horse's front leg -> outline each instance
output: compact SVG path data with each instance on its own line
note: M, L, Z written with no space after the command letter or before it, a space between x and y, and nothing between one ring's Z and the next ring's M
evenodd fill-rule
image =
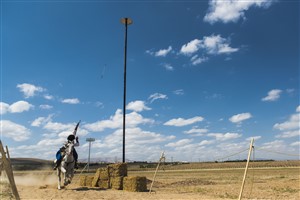
M58 188L60 191L61 187L61 172L58 168L57 170L58 180Z

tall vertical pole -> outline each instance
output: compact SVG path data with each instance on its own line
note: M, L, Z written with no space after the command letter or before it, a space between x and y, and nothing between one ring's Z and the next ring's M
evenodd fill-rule
M247 162L245 170L242 184L241 189L239 196L239 200L241 200L244 187L245 181L247 174L248 167L251 155L251 154L253 147L254 138L252 138L250 144L250 146L248 154Z
M124 18L120 21L124 24L125 24L125 38L124 55L124 87L123 104L123 148L122 161L124 164L125 160L125 136L126 118L126 74L127 56L127 28L132 22L133 21L129 18Z
M86 141L89 142L89 152L88 157L87 170L89 173L90 160L90 156L91 146L91 142L94 142L95 140L95 138L87 138Z
M89 141L89 151L88 160L88 164L87 171L89 172L90 158L90 153L91 145L91 141Z

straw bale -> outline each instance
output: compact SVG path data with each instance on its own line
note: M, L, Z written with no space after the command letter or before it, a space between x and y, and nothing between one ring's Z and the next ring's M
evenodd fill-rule
M112 177L123 177L127 176L127 163L118 163L114 164L110 164L108 167L109 176Z
M125 178L118 176L120 177L111 177L110 180L110 188L118 190L122 190L123 188L123 179Z
M135 176L133 177L124 177L123 185L123 189L127 191L138 192L142 192L147 191L147 181L146 177Z
M98 168L94 176L92 183L92 187L97 187L98 185L98 181L100 177L100 172L101 168Z
M108 180L109 178L108 168L107 167L105 168L101 168L97 169L99 170L99 179L102 180Z
M110 181L108 180L103 180L99 179L98 181L98 185L100 188L101 189L109 189L110 187Z
M92 187L92 183L94 178L94 176L87 176L86 179L86 185L84 186L91 187Z
M86 177L88 176L84 176L82 175L81 174L80 179L79 185L82 186L86 186Z

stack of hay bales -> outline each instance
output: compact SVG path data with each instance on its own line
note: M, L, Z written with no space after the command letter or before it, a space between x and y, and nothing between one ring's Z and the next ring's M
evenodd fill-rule
M94 187L98 187L101 189L112 189L121 190L123 189L127 191L138 192L142 192L147 191L147 181L146 177L127 177L127 164L125 163L119 163L115 164L111 164L104 168L98 168L94 176L80 176L80 186Z
M143 177L135 176L133 177L126 177L124 178L123 187L124 190L134 192L143 192L147 191L147 181L146 177Z
M118 190L122 190L123 188L123 180L127 175L127 164L125 163L118 163L116 164L112 164L108 166L108 170L110 181L110 188Z
M99 171L98 183L98 187L100 187L102 189L109 189L110 187L110 182L109 177L108 168L100 168L96 171Z

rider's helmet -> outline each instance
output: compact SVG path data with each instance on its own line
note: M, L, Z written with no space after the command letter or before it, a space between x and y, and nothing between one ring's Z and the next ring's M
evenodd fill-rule
M69 135L67 139L67 140L72 142L73 140L74 142L75 136L73 134L71 135Z

